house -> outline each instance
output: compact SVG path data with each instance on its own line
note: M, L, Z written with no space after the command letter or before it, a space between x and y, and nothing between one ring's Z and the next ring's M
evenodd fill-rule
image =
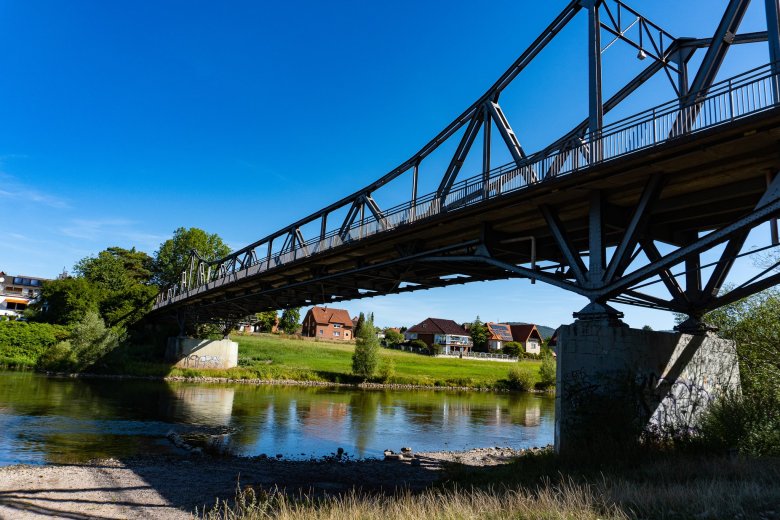
M455 322L451 320L434 318L427 318L426 320L410 328L404 334L406 340L420 340L429 345L437 344L441 346L443 354L464 353L468 352L472 347L472 341L466 330Z
M511 332L510 325L489 322L485 324L488 331L488 349L492 351L501 350L504 344L513 341L513 337Z
M541 352L542 337L534 324L521 324L519 325L511 325L510 327L513 340L514 341L522 344L526 353L535 354L540 354Z
M320 338L324 339L347 340L353 339L353 323L347 310L315 306L309 310L303 320L302 331L303 336Z
M9 276L0 270L0 315L8 316L14 319L22 316L23 311L40 296L42 285L48 279L28 276Z

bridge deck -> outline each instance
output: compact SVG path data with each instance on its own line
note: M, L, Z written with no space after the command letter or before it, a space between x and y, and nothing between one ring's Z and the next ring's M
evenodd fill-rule
M606 203L606 244L617 246L648 178L658 173L667 181L659 200L651 210L651 223L646 234L658 241L681 245L693 234L724 226L752 210L766 189L767 173L780 171L780 108L774 107L744 118L678 138L558 177L551 177L517 191L423 219L275 266L261 262L172 297L157 305L155 311L168 313L186 305L189 312L215 318L238 318L263 310L323 303L479 281L510 278L518 275L484 263L459 263L420 261L431 254L457 254L470 252L483 243L495 258L511 264L528 264L532 261L530 243L523 238L535 237L536 263L565 263L539 208L544 205L555 209L577 251L587 251L589 193L600 189Z

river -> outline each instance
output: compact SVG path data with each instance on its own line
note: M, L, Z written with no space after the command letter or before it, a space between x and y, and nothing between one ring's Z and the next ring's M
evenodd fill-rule
M172 432L186 436L195 432L208 432L214 449L240 456L281 455L291 460L327 456L342 447L352 458L381 457L384 449L400 450L403 445L418 451L459 450L491 446L521 448L546 445L553 441L554 399L548 395L437 391L358 390L324 387L189 383L129 380L53 378L30 372L0 371L0 465L71 463L97 458L182 453L167 437Z

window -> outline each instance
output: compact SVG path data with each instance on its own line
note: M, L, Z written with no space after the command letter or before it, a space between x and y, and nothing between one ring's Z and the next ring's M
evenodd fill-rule
M319 335L323 335L324 334L324 330L322 329L319 330Z
M13 282L14 284L18 284L19 285L23 284L23 279L20 277L14 277Z
M338 331L334 331L333 334L334 337L338 337L340 336L340 332Z
M333 328L341 328L342 326L342 324L340 323L336 323L332 324L333 326Z

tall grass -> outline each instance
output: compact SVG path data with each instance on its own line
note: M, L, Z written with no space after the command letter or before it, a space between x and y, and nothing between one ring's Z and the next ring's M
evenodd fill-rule
M418 494L406 491L396 495L366 495L353 491L337 497L316 498L311 496L290 498L280 493L265 494L261 492L259 498L251 489L240 493L233 507L223 502L202 517L209 520L256 520L270 518L282 520L310 520L395 519L399 520L458 519L550 519L573 520L624 519L629 518L615 506L601 502L598 493L594 493L588 485L579 485L570 481L563 484L548 487L532 492L521 489L496 491L471 489L467 490L456 489L452 490L430 489Z
M777 518L780 511L780 466L777 459L734 459L692 456L683 454L621 467L582 471L559 468L555 474L536 476L533 483L521 483L523 464L510 464L497 472L493 469L481 468L485 472L493 472L494 482L477 487L462 483L445 487L430 488L419 493L404 491L393 494L366 494L353 491L331 496L308 494L290 496L277 491L269 492L247 488L238 494L234 503L221 502L201 516L206 520L305 519L368 519L381 518L405 520L452 519L634 519L657 518L668 519ZM546 460L532 462L550 463L550 457Z

